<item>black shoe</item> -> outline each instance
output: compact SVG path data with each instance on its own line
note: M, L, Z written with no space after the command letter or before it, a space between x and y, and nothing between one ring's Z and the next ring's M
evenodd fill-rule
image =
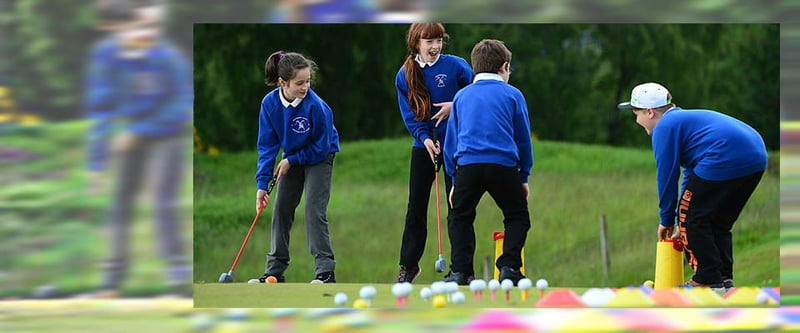
M419 276L421 272L421 268L417 266L417 267L409 269L402 265L401 264L396 282L399 283L405 282L412 283L415 278Z
M332 271L328 272L325 272L317 274L315 278L310 282L313 283L335 283L336 281L335 277L335 273Z
M258 279L260 283L266 283L266 279L270 276L274 276L274 275L266 273L259 278ZM277 284L278 283L284 283L286 280L284 275L282 273L281 275L275 276Z
M725 279L723 282L723 287L724 287L726 292L729 291L734 288L734 283L732 279Z
M517 269L511 268L507 266L500 267L499 281L501 282L506 279L510 279L515 287L517 284L517 282L526 277Z
M460 272L455 272L451 270L443 279L444 282L455 282L459 285L469 285L474 279L474 274L468 274Z

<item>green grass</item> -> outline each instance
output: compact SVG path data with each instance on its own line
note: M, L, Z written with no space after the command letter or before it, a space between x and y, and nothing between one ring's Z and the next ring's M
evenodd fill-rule
M634 285L653 278L657 206L652 153L646 150L552 142L536 142L530 206L532 225L525 249L526 273L530 278L546 277L553 286L584 287ZM28 296L39 285L54 284L68 294L96 288L109 246L104 224L110 196L87 197L84 142L88 121L73 121L3 131L3 147L24 150L31 158L16 163L0 162L0 257L0 296ZM389 283L395 278L407 197L409 138L344 143L335 163L332 194L328 212L337 264L337 279L344 283ZM194 236L194 282L215 282L229 268L255 214L253 202L256 152L194 156L193 183L187 180L181 200L187 216L183 231L188 242ZM770 286L780 282L779 179L776 171L767 173L734 229L737 285ZM164 291L163 263L158 253L146 189L140 198L133 229L131 275L124 289L126 295L148 295ZM268 245L271 208L264 213L234 273L239 282L262 274ZM480 276L483 258L494 254L491 231L502 230L501 214L487 195L479 205L476 226L478 240L475 267ZM306 284L314 276L312 260L306 248L302 201L292 233L292 262L286 274L288 281ZM443 277L432 268L437 257L435 199L429 206L428 237L419 283L429 283ZM604 276L600 258L599 223L601 216L607 217L612 269L608 277ZM449 243L443 219L445 257L449 263ZM790 222L785 224L788 239L798 233ZM800 281L788 272L783 279ZM113 174L108 174L109 185L114 182ZM193 225L188 211L193 208Z
M57 287L60 292L67 295L93 290L100 285L102 262L106 259L110 246L105 224L106 218L111 202L111 190L117 176L113 167L106 172L107 189L96 196L89 196L87 162L85 149L86 135L90 121L73 121L16 128L10 132L4 132L2 148L24 152L26 158L17 162L0 161L0 217L0 258L0 297L15 296L30 296L39 286L50 285ZM164 263L160 256L153 225L149 186L144 182L131 227L130 253L132 260L129 278L123 290L126 295L151 295L169 290L165 284ZM180 200L183 211L183 233L186 243L191 242L191 205L192 185L190 180L191 168L187 168L186 180ZM190 255L190 246L185 248Z
M525 248L526 274L532 278L545 277L555 287L619 287L638 284L653 278L658 217L654 164L651 151L556 142L535 142L535 163L530 181L531 193L529 204L532 225ZM328 209L332 242L337 261L337 281L349 283L390 283L396 277L407 196L410 139L402 139L343 143L335 162L331 200ZM195 155L194 235L195 283L212 283L229 268L255 215L254 192L255 152L216 155ZM779 190L777 172L769 172L753 195L734 229L736 267L735 279L738 286L778 286L780 273ZM269 244L270 211L263 214L239 262L234 277L240 282L262 275ZM475 270L480 276L483 270L482 260L486 256L493 257L495 248L490 233L502 230L502 215L489 196L485 195L479 206L475 224L477 237ZM313 262L307 250L301 201L291 235L291 264L285 274L288 281L306 283L314 277ZM433 268L437 255L435 200L433 191L429 214L426 250L421 262L423 271L417 282L425 284L442 278ZM600 254L600 219L604 216L607 222L611 264L609 274L605 277ZM449 243L444 219L442 223L445 258L449 262Z

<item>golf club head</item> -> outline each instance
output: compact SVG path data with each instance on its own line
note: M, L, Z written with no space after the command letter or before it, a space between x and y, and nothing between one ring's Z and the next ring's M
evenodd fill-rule
M226 272L224 272L220 275L219 282L220 283L229 283L233 282L232 275Z
M440 273L445 271L446 267L446 262L442 256L439 256L435 263L435 270Z

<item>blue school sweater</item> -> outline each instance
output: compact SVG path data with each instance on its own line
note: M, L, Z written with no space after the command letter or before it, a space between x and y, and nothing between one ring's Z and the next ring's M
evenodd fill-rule
M157 40L151 48L141 57L127 58L121 55L124 49L117 37L111 36L97 43L90 52L89 69L86 78L85 104L88 117L95 121L89 132L88 145L89 169L95 171L103 170L109 153L109 144L118 122L128 131L140 137L154 139L178 135L187 130L192 118L193 88L191 67L188 60L175 45L163 38Z
M454 55L440 54L439 58L432 66L426 65L423 69L425 83L431 95L431 103L451 102L458 90L470 84L473 78L472 69L464 59ZM414 139L413 147L424 148L423 142L428 138L432 138L436 120L430 120L416 121L408 103L408 87L406 79L404 66L402 66L396 76L395 83L400 111L407 129ZM438 138L442 144L446 136L447 118L440 123L437 129ZM431 106L431 116L438 112L440 108ZM414 65L418 65L415 61Z
M713 181L731 180L765 170L767 165L767 152L762 138L758 132L748 125L730 116L710 110L686 110L676 107L666 112L652 131L652 145L656 162L661 226L671 226L675 224L676 210L679 195L677 183L680 176L680 167L684 169L684 179L679 189L682 194L689 175L694 174L703 179Z
M527 183L533 163L532 143L527 105L523 95L518 89L502 81L501 76L478 74L475 82L459 91L455 96L448 126L449 136L445 139L444 158L446 172L454 178L457 166L484 163L488 163L518 168L521 183Z
M277 154L281 147L283 148L282 158L287 158L291 166L314 165L323 162L329 153L339 152L339 135L334 125L332 109L310 88L306 96L297 107L291 106L286 107L281 103L280 88L276 88L266 95L262 100L259 118L259 131L257 143L259 156L257 164L256 181L258 189L267 189L269 182L272 178Z

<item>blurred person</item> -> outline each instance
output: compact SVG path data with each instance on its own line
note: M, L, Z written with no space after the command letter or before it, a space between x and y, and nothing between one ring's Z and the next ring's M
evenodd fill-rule
M367 22L374 21L378 16L379 12L377 6L376 0L279 0L276 6L270 9L267 18L267 22L274 23L344 23Z
M515 286L523 277L521 252L525 244L530 225L528 202L530 193L528 181L533 163L532 143L529 118L526 100L520 90L508 83L511 72L510 66L512 53L501 40L485 39L475 45L471 53L471 61L475 76L473 83L458 92L454 98L444 146L444 161L447 174L453 177L453 186L448 194L452 209L448 219L448 231L452 248L451 259L451 271L443 281L454 281L461 285L467 285L474 277L473 261L476 241L474 227L477 207L484 193L488 192L502 212L505 236L502 255L497 259L496 266L499 270L499 281L510 279Z
M313 61L298 53L278 51L270 55L265 64L265 83L269 86L279 85L262 99L259 115L258 154L256 178L256 210L261 211L270 201L268 190L271 180L277 184L277 197L275 201L271 229L271 246L267 256L264 275L256 280L264 284L271 275L279 282L286 282L284 273L289 265L290 230L293 224L295 211L305 190L306 194L305 209L305 223L308 248L314 260L315 276L311 283L335 283L335 259L331 244L327 216L327 207L330 199L332 176L335 156L339 149L339 136L334 124L333 113L328 104L311 89L312 77L317 68ZM282 149L281 161L275 166L277 153Z
M154 223L161 257L166 263L166 280L172 291L186 297L190 294L191 266L186 255L180 216L180 193L188 166L187 159L193 100L191 65L186 57L162 32L161 24L166 13L166 3L158 1L99 0L95 4L100 17L100 29L109 33L92 46L86 78L86 93L85 100L88 116L93 122L88 139L88 166L90 173L90 192L93 196L101 194L110 159L114 162L117 181L113 183L111 208L107 223L110 233L110 248L100 293L111 298L120 294L130 266L129 241L132 237L130 232L136 199L143 182L148 181L153 187Z
M413 139L410 164L409 195L405 223L400 249L399 272L395 282L411 282L422 272L419 263L424 252L427 236L427 213L432 185L441 162L437 157L441 153L439 140L446 140L447 120L451 110L452 101L458 90L470 84L474 75L472 69L462 57L442 53L445 42L449 37L442 23L415 23L410 25L406 38L408 53L404 63L396 74L395 82L400 112L405 125ZM445 177L446 194L452 186L449 177Z
M658 240L679 239L684 243L687 260L695 273L685 286L698 287L709 287L717 291L726 291L733 288L733 267L732 228L767 167L768 158L764 142L759 133L747 124L727 115L715 111L700 109L683 109L675 105L668 90L658 83L651 82L638 85L632 89L630 101L618 104L618 109L631 109L637 122L651 136L656 165L656 173L660 212L660 223L658 229ZM683 169L683 181L678 184ZM675 230L676 218L679 230Z

